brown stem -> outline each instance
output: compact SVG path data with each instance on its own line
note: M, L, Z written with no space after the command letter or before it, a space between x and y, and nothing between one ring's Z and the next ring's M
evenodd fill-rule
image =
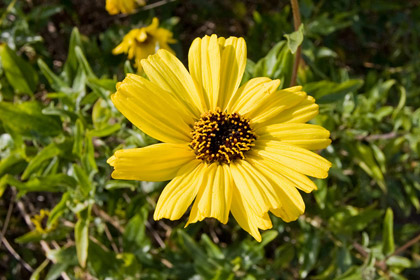
M10 199L10 202L6 216L3 226L3 228L0 234L0 247L3 237L4 237L9 223L13 208L13 204L14 196Z
M104 220L108 222L121 233L125 232L124 231L124 228L121 226L117 220L110 216L105 212L101 209L95 205L94 204L92 210L93 210L95 214Z
M365 259L367 258L369 254L363 247L363 246L356 242L353 242L353 248L357 251L359 252L363 259ZM381 270L385 273L387 274L387 267L385 261L375 261L375 267L379 268Z
M412 239L402 246L396 249L392 255L391 256L397 255L403 252L407 249L412 246L416 243L420 241L420 234L414 238Z
M301 57L301 45L299 45L295 55L295 60L294 60L292 76L290 84L290 86L294 86L296 85L298 69L299 69L299 65ZM292 12L293 12L294 28L296 32L301 24L300 12L298 2L298 0L291 0Z

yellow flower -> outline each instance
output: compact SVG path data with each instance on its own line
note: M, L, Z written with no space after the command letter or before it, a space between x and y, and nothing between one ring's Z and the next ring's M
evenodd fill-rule
M55 224L51 225L50 227L46 227L44 228L42 224L43 224L44 219L48 218L48 217L50 214L51 213L47 210L41 209L39 215L34 215L34 217L30 219L35 227L35 230L40 233L46 233L50 232L55 229L57 225Z
M168 51L161 50L141 62L148 79L130 73L117 87L117 92L111 96L113 103L133 124L149 135L163 142L142 148L118 150L107 162L115 168L111 176L116 179L155 181L171 180L160 195L154 214L155 221L164 218L174 220L179 219L193 203L187 224L213 217L226 224L230 212L241 227L251 234L256 240L261 241L260 229L272 228L269 211L287 222L296 220L304 211L305 206L298 189L309 193L317 187L307 176L326 179L331 163L312 151L324 148L330 144L329 131L319 126L305 123L318 114L318 106L313 98L302 91L300 86L278 90L280 81L267 78L254 78L239 87L246 65L246 45L243 38L220 38L213 35L195 39L189 50L189 72L177 58Z
M109 14L114 15L120 13L127 14L134 13L137 6L146 4L144 0L106 0L106 10L107 10Z
M135 58L135 64L140 71L141 67L140 61L150 55L155 53L159 48L168 50L169 52L174 53L172 49L169 47L168 43L174 43L177 41L172 38L172 32L164 28L159 28L159 20L155 17L150 25L142 28L136 29L131 30L127 35L125 35L122 41L112 52L115 55L123 53L128 53L128 59L132 59Z

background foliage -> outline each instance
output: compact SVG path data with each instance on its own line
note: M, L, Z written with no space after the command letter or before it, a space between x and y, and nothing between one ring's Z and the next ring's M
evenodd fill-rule
M1 220L0 279L196 279L418 279L420 272L420 200L420 106L420 54L419 50L420 6L419 1L353 0L325 1L299 0L304 27L303 62L297 82L320 103L320 115L313 121L331 130L333 144L321 153L333 163L329 179L316 181L319 189L312 194L303 194L307 211L297 222L287 223L273 217L273 229L263 233L263 243L256 242L231 219L227 226L209 219L183 229L186 220L154 222L152 218L155 202L165 183L110 180L111 169L105 162L115 149L150 145L157 142L131 125L113 106L109 99L116 85L132 67L123 55L113 56L111 51L131 28L149 24L153 16L159 16L163 26L173 31L178 43L172 46L185 64L189 45L195 37L213 33L223 36L244 36L247 42L249 59L244 80L257 76L280 78L284 88L290 83L294 55L290 52L285 35L294 31L289 1L215 1L199 0L177 1L150 1L135 14L111 16L104 10L104 0L22 0L14 1L2 0L0 8L0 214Z

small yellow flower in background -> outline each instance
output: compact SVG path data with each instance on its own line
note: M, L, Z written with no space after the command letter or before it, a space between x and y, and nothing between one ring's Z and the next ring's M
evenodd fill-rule
M159 49L165 49L174 54L174 51L170 48L168 44L177 42L173 38L173 34L168 30L164 28L159 27L159 20L155 17L150 25L142 28L136 29L131 30L127 35L125 35L122 41L112 52L115 55L119 54L124 53L128 54L128 59L135 59L135 64L138 69L141 70L141 65L140 61L145 58L154 53Z
M107 10L109 14L114 15L120 13L126 14L130 14L135 12L137 7L145 5L145 1L143 0L106 0L106 10Z
M31 217L31 221L35 227L35 230L40 233L46 233L50 232L55 229L56 225L53 225L49 227L45 227L44 229L43 223L44 219L48 218L50 214L51 213L47 210L41 209L39 215L34 215L34 216L32 219Z
M153 181L171 180L160 195L154 214L155 221L164 218L172 220L180 219L192 203L188 224L212 217L226 224L230 212L241 227L252 235L256 240L261 241L260 229L272 228L269 211L287 222L296 220L306 209L298 189L308 193L316 189L316 185L306 176L326 179L331 163L312 151L327 147L331 143L329 131L319 126L305 123L318 114L318 106L313 98L302 91L300 86L278 90L280 81L267 78L254 78L239 87L245 68L247 58L245 41L241 38L231 37L227 39L214 35L195 39L189 50L189 72L177 58L166 50L161 50L141 62L148 79L130 73L117 87L117 92L110 97L120 112L145 133L163 142L142 148L118 150L107 162L114 167L112 178L119 179Z

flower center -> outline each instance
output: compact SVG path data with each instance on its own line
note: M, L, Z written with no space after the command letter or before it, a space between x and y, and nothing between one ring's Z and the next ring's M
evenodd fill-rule
M214 111L209 111L203 114L199 120L194 125L194 130L192 133L192 140L190 145L196 154L196 158L211 163L217 161L220 163L229 163L238 159L245 159L245 154L254 144L256 137L249 124L248 120L237 113L225 113L218 108Z

